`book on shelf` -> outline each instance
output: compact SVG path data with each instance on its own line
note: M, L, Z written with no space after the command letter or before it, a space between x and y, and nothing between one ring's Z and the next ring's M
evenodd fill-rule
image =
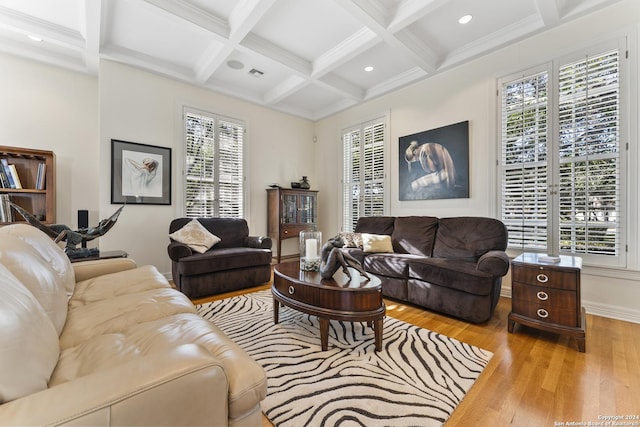
M3 175L5 179L6 177L7 186L5 187L3 184L3 188L9 188L15 189L16 188L15 183L13 179L10 166L8 163L7 159L3 158L4 159L0 159L0 168L4 173Z
M46 164L41 162L38 166L36 184L36 190L44 190L45 188L46 168Z
M0 194L0 222L13 222L14 218L13 215L12 208L9 203L10 199L8 194Z
M9 164L9 168L11 173L11 177L15 185L16 186L12 188L18 189L22 189L23 188L16 168L14 164Z

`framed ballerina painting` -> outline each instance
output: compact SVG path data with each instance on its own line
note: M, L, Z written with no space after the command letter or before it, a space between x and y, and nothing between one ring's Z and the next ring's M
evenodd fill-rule
M399 197L400 201L461 198L469 198L469 122L466 121L406 136L399 137Z
M171 148L135 143L111 139L111 204L138 204L171 205Z

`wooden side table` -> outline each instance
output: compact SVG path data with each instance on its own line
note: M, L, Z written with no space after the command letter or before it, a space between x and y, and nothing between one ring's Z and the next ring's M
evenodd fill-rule
M581 274L582 258L573 256L562 256L559 263L543 262L540 258L542 254L530 253L523 253L512 261L512 310L508 317L508 331L512 333L516 323L551 332L568 335L576 339L579 352L586 352L586 338L585 334L586 324L585 311L581 304L580 276Z

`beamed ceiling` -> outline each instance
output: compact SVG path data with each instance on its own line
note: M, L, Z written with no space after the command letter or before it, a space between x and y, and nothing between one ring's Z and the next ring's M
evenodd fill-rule
M0 51L81 72L98 75L100 58L116 61L311 120L316 120L431 76L502 47L612 4L617 0L231 0L0 0ZM464 15L472 15L472 20L464 25L457 21Z

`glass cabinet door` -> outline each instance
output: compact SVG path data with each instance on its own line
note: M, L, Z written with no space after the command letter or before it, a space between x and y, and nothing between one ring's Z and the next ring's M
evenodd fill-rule
M300 223L305 224L315 224L317 215L316 200L315 196L307 195L300 195Z
M283 223L288 224L294 224L298 222L298 216L297 195L283 195L282 198L283 202L282 219Z

